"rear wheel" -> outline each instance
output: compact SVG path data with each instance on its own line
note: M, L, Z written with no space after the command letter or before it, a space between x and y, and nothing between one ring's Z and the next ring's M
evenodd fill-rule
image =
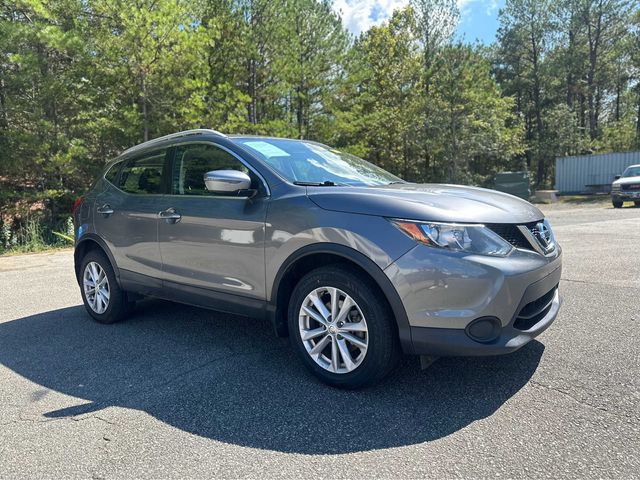
M369 278L357 272L341 266L329 266L314 270L301 279L294 290L288 311L290 337L296 351L309 370L324 382L333 386L345 388L357 388L376 383L392 370L401 355L394 319L389 307Z
M623 206L623 202L618 200L613 200L612 203L614 208L621 208Z
M86 254L81 263L80 275L81 293L85 307L90 315L99 323L108 324L114 323L125 318L132 311L133 303L128 300L127 292L119 287L111 264L105 254L95 249Z

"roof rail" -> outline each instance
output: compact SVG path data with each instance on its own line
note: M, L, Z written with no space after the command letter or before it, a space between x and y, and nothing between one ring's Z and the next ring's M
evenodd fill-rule
M193 130L188 130L171 134L154 139L148 141L132 147L124 151L119 155L123 155L152 146L155 144L160 143L166 140L175 139L190 136L206 134L211 134L223 137L227 136L218 131L210 129L191 129Z

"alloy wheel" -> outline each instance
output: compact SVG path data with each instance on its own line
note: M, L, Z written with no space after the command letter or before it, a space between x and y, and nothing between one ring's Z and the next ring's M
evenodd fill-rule
M104 269L96 262L91 262L86 265L83 276L83 286L86 299L88 304L93 311L98 314L102 314L108 309L110 294L110 288L108 278Z
M353 298L341 290L333 287L321 287L315 289L306 296L299 311L299 335L307 352L317 365L330 372L340 374L348 373L358 368L366 356L369 340L367 324L362 311Z

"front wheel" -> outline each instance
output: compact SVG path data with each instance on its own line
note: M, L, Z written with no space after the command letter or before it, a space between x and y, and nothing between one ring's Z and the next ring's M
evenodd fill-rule
M301 279L294 289L288 312L290 337L294 347L303 362L312 373L329 385L345 388L358 388L373 384L381 379L393 369L401 355L394 318L388 305L378 290L369 278L358 272L342 266L328 266L314 270Z
M618 200L613 200L612 203L614 208L621 208L623 206L623 202Z
M635 207L640 207L640 201L637 200L635 201L634 202Z

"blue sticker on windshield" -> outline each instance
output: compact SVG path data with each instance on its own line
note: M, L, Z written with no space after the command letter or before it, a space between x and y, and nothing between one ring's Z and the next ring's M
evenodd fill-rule
M265 141L249 141L242 143L268 158L275 157L289 157L290 155L285 151L281 149L276 146Z

